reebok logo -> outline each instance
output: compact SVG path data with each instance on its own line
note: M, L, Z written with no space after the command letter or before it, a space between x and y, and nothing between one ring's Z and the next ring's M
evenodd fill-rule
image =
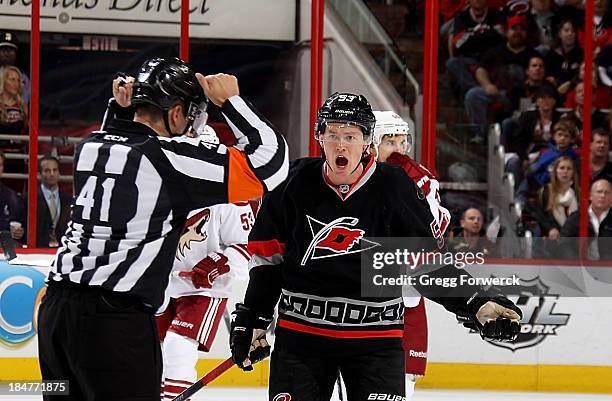
M427 353L425 352L419 351L409 350L409 355L410 357L423 358L427 358Z

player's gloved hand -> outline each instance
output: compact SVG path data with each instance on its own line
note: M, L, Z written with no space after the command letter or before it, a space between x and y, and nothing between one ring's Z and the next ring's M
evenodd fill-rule
M522 317L522 311L511 301L505 297L499 295L488 299L479 308L475 315L467 313L458 313L457 318L466 327L478 331L483 339L502 342L510 342L514 341L520 332L520 321Z
M193 268L191 278L193 285L197 288L211 288L214 280L221 275L229 272L230 268L228 264L228 258L223 254L212 252L205 258L196 264Z
M409 159L412 159L408 156L404 154L398 152L394 152L390 155L389 155L386 161L387 163L402 166L409 165L411 160Z
M268 357L270 353L271 348L266 339L265 335L267 327L270 323L271 319L256 315L246 306L240 303L236 305L236 310L232 313L232 317L230 329L230 347L233 361L237 366L246 371L252 371L252 365Z

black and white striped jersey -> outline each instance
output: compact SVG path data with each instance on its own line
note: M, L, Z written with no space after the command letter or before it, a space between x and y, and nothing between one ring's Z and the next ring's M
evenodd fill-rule
M157 308L162 304L180 234L189 211L216 204L241 201L259 197L284 181L288 172L288 152L285 139L241 97L235 96L224 103L222 111L237 140L237 146L231 147L207 143L194 138L182 137L167 138L159 136L146 125L127 120L114 120L106 131L96 131L79 144L75 157L74 174L75 199L72 206L72 219L62 240L49 276L48 281L67 281L135 295L148 307Z

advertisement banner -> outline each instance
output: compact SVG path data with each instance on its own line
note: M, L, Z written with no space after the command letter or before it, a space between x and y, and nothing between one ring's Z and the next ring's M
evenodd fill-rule
M46 32L80 33L114 35L179 37L181 0L41 0L41 31ZM203 38L286 41L294 41L295 31L295 1L285 0L190 0L190 37ZM0 13L3 29L30 30L31 0L0 0Z

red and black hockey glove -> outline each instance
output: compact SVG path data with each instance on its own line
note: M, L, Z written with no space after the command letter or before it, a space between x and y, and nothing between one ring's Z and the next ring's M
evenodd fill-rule
M227 273L231 270L228 264L228 258L223 254L212 252L207 257L196 264L193 268L191 278L193 285L197 288L211 288L214 281L219 276Z
M230 329L230 346L233 362L240 368L245 371L252 371L252 365L266 358L270 355L271 348L266 338L266 330L272 319L261 316L256 316L251 309L243 304L238 303L235 310L232 314Z

